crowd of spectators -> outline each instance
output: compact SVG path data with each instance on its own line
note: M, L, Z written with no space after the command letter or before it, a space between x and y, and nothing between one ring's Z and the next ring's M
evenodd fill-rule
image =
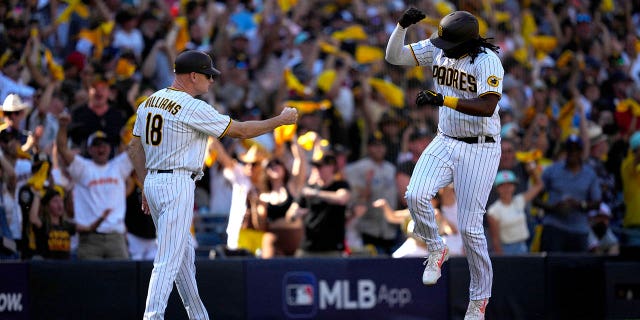
M500 103L502 150L500 173L486 207L493 207L485 224L492 254L548 251L617 253L621 246L640 246L640 7L635 1L447 0L422 1L406 0L297 1L293 0L163 1L131 0L24 1L2 0L0 4L0 99L3 103L0 142L2 259L75 258L88 239L118 252L124 240L129 253L102 254L94 247L88 257L150 259L153 255L153 222L139 210L141 188L121 150L129 141L137 106L153 92L172 84L174 57L184 49L209 52L221 74L203 98L222 112L242 121L277 115L285 105L299 109L299 123L244 142L225 138L214 144L205 162L205 178L198 183L194 236L198 237L200 219L241 214L226 228L235 236L226 249L244 249L259 256L358 255L391 255L411 234L411 220L390 218L406 208L404 190L421 151L437 133L437 109L415 106L416 93L431 87L430 69L394 67L383 60L386 42L403 11L414 5L428 16L407 33L408 43L426 38L437 29L439 18L454 10L466 10L479 17L481 34L498 45L505 70ZM455 191L448 188L438 198L441 233L455 242ZM244 233L258 238L240 239ZM108 163L120 163L117 170Z

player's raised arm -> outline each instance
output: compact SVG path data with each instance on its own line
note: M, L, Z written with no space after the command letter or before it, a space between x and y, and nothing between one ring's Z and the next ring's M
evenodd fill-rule
M63 111L58 117L59 129L56 138L56 146L59 154L60 154L64 161L65 167L72 163L75 155L68 147L67 143L68 141L67 128L70 122L71 122L71 118L69 114Z
M400 65L416 65L417 63L409 46L405 46L404 42L407 28L411 25L425 18L425 14L413 7L405 11L391 35L386 49L385 60L391 64Z
M293 124L297 122L298 114L297 109L286 106L278 116L263 120L241 122L241 121L232 120L226 133L226 135L234 138L246 139L255 137L272 131L276 128L283 125Z

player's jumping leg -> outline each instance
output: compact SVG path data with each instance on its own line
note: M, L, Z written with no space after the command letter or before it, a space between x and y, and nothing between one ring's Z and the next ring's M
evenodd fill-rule
M450 153L447 143L441 136L437 136L423 152L417 163L412 175L405 195L410 212L415 223L414 233L426 242L429 254L425 262L426 266L422 278L423 283L429 285L435 284L441 275L441 266L448 259L449 251L439 234L433 208L430 201L439 189L449 184L452 180Z
M458 212L458 225L462 236L470 272L470 286L469 290L470 300L469 309L473 314L467 313L476 317L471 319L483 319L486 305L491 294L492 281L493 275L491 263L488 253L486 240L483 225L483 218L488 197L495 178L500 157L500 142L489 144L467 144L463 142L459 142L455 152L460 152L454 157L459 160L455 164L454 188L456 193ZM477 161L477 159L491 159L487 161Z

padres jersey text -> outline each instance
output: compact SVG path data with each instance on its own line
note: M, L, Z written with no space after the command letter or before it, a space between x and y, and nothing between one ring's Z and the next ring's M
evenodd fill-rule
M433 74L434 90L446 96L454 96L463 99L470 99L479 97L486 94L502 94L502 80L504 73L500 59L493 51L487 49L485 53L479 54L472 65L471 57L467 55L458 59L450 59L444 56L444 51L434 46L428 38L419 42L410 45L417 63L422 66L430 66ZM439 108L439 122L438 129L446 135L456 137L487 136L497 136L500 132L499 105L491 117L482 117L467 115L450 108Z
M137 110L137 117L133 132L135 136L140 137L146 154L147 169L154 170L185 169L196 172L201 170L206 151L206 141L209 135L218 138L223 136L227 129L231 120L229 116L220 114L212 107L205 102L192 97L183 91L167 88L156 92L147 99Z

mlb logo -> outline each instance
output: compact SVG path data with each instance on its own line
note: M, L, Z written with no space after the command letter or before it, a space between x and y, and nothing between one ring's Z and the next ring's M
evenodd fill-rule
M289 318L312 318L316 315L317 309L317 299L316 294L318 286L315 275L309 272L287 272L283 278L283 310L285 315Z
M286 286L287 294L287 304L293 306L305 306L312 305L314 301L314 290L312 286L307 284L292 284Z

